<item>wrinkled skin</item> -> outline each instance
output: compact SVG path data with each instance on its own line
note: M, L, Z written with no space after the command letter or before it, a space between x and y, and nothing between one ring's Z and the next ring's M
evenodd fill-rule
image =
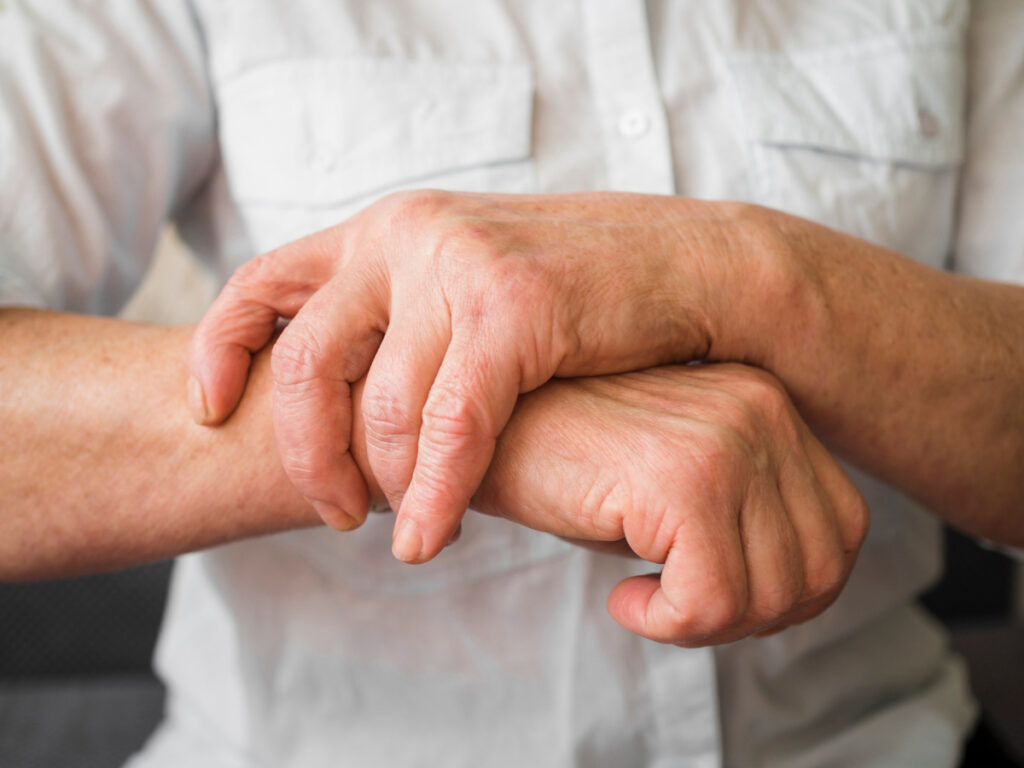
M266 344L279 318L293 318L274 350L275 426L286 473L328 524L345 530L361 523L366 513L366 488L348 450L351 427L350 384L367 376L362 406L369 464L397 515L394 551L408 563L429 560L448 542L491 460L495 442L521 393L532 391L553 377L614 373L703 357L715 332L708 322L717 283L736 267L736 206L651 196L606 193L546 196L471 195L429 191L390 195L341 224L255 259L236 272L197 330L190 352L193 409L202 423L216 423L228 415L242 393L251 353Z
M664 566L660 574L630 578L617 586L607 601L610 614L627 629L654 640L692 646L723 643L808 620L832 603L847 580L868 527L868 508L850 480L799 417L783 388L771 375L742 365L670 367L629 374L552 382L521 399L513 419L499 441L495 459L473 504L533 528L572 538L611 542L622 538L639 557Z

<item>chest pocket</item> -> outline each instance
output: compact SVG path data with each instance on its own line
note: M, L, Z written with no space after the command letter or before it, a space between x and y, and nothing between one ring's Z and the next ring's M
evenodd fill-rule
M944 29L863 42L822 52L736 55L731 64L742 137L748 147L754 194L759 203L815 220L895 249L921 261L941 267L948 251L952 228L958 170L963 158L965 77L962 40L959 32Z
M530 160L533 94L533 76L527 64L459 64L433 61L354 57L334 59L316 58L271 62L227 79L216 88L222 157L232 197L238 205L257 250L263 250L341 220L387 192L410 187L435 187L467 191L532 192L535 172Z

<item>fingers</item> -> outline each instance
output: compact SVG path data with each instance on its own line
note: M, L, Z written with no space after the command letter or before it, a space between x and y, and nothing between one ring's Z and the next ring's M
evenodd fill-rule
M308 299L330 276L333 260L329 245L336 238L323 232L253 259L235 272L197 327L189 346L187 365L190 376L188 398L193 417L198 423L210 425L223 421L235 408L244 390L252 353L264 347L274 333L278 317L292 317Z
M487 340L476 339L471 331L454 337L424 404L414 472L398 512L392 551L399 560L411 563L425 562L439 553L453 533L481 481L494 453L496 437L509 419L517 397L520 375L514 363L499 363L479 351L489 348Z
M744 512L743 540L749 578L751 596L748 614L735 625L703 638L686 638L677 644L690 647L732 642L751 635L767 636L818 615L834 601L848 577L852 564L843 550L831 499L820 484L809 458L799 453L799 460L791 460L777 471L774 494L762 492L748 499Z
M822 493L830 500L840 542L851 568L862 544L868 533L870 522L869 508L856 486L837 461L813 434L805 426L804 431L804 447L822 489Z
M414 471L423 408L450 341L450 324L446 316L442 322L407 321L408 315L402 314L393 318L369 370L361 404L368 462L371 470L393 510L399 510Z
M736 510L694 507L676 520L664 523L675 527L677 532L671 544L662 573L629 578L617 585L608 598L607 608L614 619L629 631L659 642L677 642L681 640L707 637L734 625L746 615L749 602L748 577L738 526L734 523L720 524L721 517L735 517ZM642 547L637 552L643 557L651 557Z
M349 449L352 423L350 383L363 377L381 339L386 317L364 274L355 272L333 279L308 301L274 346L271 363L275 385L274 424L284 471L300 493L308 499L327 524L340 529L354 528L366 518L367 488Z
M819 615L834 601L848 579L863 532L842 530L844 517L858 524L864 508L854 487L832 458L808 431L807 453L798 443L779 466L772 466L750 479L738 502L738 514L716 509L712 498L699 499L693 508L666 523L676 529L662 573L628 579L615 588L607 605L613 617L627 629L654 640L692 647L732 642L756 633L765 635ZM649 553L634 546L640 555L654 560Z

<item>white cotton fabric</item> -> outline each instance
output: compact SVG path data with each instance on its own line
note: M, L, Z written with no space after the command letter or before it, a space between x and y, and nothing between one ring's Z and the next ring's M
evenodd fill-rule
M252 255L343 219L392 189L420 187L509 192L555 192L608 189L755 201L805 216L900 251L924 263L1000 280L1024 281L1024 141L1024 4L1011 0L835 0L817 4L794 0L575 0L319 0L111 0L103 2L3 0L0 17L0 302L114 314L139 283L162 225L170 219L222 279ZM376 516L354 534L315 530L266 537L179 559L156 663L170 690L167 719L131 768L341 766L952 766L975 713L962 669L939 630L912 602L941 569L936 521L896 492L855 473L872 510L873 526L848 588L825 615L776 636L711 650L686 650L642 641L611 622L603 604L612 585L649 565L580 550L554 538L470 513L461 540L430 565L407 568L389 557L391 516Z

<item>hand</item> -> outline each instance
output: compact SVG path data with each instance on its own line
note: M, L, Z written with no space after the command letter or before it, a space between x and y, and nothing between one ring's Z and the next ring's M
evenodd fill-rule
M397 515L394 551L399 558L414 563L431 559L449 539L490 462L495 443L520 393L535 389L552 377L618 372L702 357L714 334L707 321L717 276L733 267L734 207L675 198L619 194L597 194L533 197L416 192L387 197L346 222L255 259L236 272L199 327L191 346L192 398L199 421L215 424L231 411L242 392L251 352L265 345L280 317L294 317L272 353L275 390L274 421L286 473L330 525L350 528L364 518L366 492L348 449L351 425L350 384L367 374L363 403L369 464ZM680 251L686 251L684 274L678 268Z
M780 384L767 373L737 364L652 369L632 374L551 382L519 400L514 416L500 438L494 460L474 501L474 507L540 530L571 538L610 541L623 539L640 558L665 565L661 573L631 578L618 585L608 599L609 612L624 628L654 640L696 646L723 643L808 620L832 603L847 580L868 527L868 509L852 482L804 424Z

